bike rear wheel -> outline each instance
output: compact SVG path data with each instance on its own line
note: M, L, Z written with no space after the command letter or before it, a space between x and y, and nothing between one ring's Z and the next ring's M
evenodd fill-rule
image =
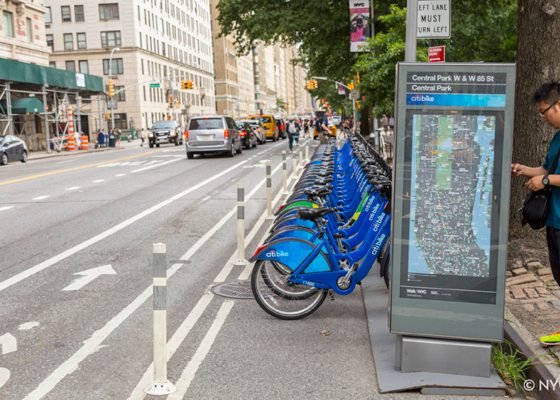
M252 275L251 287L254 296L257 302L262 309L271 315L279 319L290 320L301 319L311 314L321 306L327 295L327 291L310 286L302 285L296 285L288 286L287 281L291 272L288 267L275 261L265 260L258 260L255 265Z

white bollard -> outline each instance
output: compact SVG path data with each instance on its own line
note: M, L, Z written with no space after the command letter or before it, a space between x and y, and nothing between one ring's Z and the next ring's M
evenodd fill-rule
M303 155L301 149L302 148L298 148L299 158L299 168L303 168Z
M271 173L271 166L270 161L266 163L267 195L267 215L266 219L271 220L276 218L272 215L272 194Z
M287 168L286 155L286 151L282 151L282 159L283 167L282 165L283 171L283 194L285 195L289 194L288 190L287 189Z
M310 161L309 156L309 145L310 139L308 138L306 142L305 153L305 158L308 163Z
M153 313L154 351L154 382L145 389L145 393L152 395L168 395L178 390L172 383L167 380L167 353L166 346L167 342L166 321L166 293L167 283L166 244L153 244Z
M292 154L293 166L293 179L296 180L297 172L297 156L295 148Z
M237 261L232 265L237 266L245 266L250 263L245 259L245 235L244 212L244 184L237 184L237 225L238 247L238 257Z

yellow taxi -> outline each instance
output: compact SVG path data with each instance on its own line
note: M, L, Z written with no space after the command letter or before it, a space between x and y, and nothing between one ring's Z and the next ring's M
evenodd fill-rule
M315 125L316 121L318 120L324 116L324 112L318 112L317 111L316 116L317 119L313 120L314 125L313 130L313 138L316 139L318 138L318 132ZM328 124L328 126L332 133L328 135L330 136L328 137L336 137L337 133L337 129L331 119L329 119Z
M254 115L249 117L252 120L259 120L261 124L265 130L265 134L266 138L271 140L274 142L278 140L279 136L279 131L276 122L275 118L271 115Z

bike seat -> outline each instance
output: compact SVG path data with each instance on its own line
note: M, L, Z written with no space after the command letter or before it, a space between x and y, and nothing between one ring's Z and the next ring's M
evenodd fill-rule
M307 220L315 221L319 218L323 217L329 213L336 211L334 208L326 207L318 207L320 208L316 208L302 209L298 210L298 214L302 220Z

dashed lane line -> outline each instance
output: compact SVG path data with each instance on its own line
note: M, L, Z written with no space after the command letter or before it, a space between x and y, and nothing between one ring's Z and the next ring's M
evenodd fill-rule
M117 160L108 161L89 165L51 172L26 177L8 181L0 182L0 186L21 182L36 179L43 177L50 176L67 172L76 171L99 166L132 159L149 155L153 154L162 150L155 150L149 152L138 155L133 156L124 158Z
M79 187L70 187L72 188L67 188L66 191L73 191L81 188Z
M133 170L132 173L134 173L144 171L153 168L168 164L174 162L179 161L184 159L184 157L180 158L179 158L164 162L159 163L154 165L136 170Z
M44 195L46 196L40 196L32 199L35 200L41 200L51 197L48 195Z
M4 207L0 207L0 211L4 211L15 207L13 206L6 206Z

